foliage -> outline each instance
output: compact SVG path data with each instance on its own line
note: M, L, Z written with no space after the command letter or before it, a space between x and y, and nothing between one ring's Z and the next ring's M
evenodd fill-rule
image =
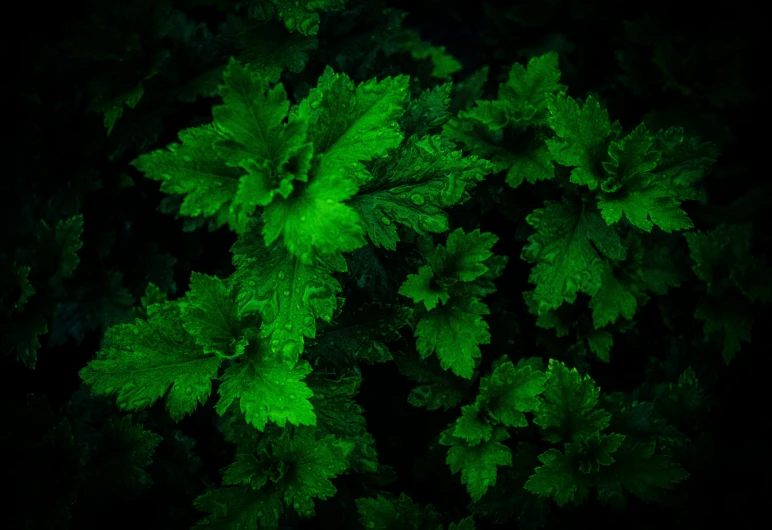
M640 526L714 523L699 511L726 478L748 498L738 454L769 454L766 440L732 431L753 422L733 417L766 388L756 360L769 307L769 185L749 184L759 169L748 160L764 148L757 134L746 134L747 116L755 113L752 84L743 79L750 47L742 37L670 21L672 8L642 18L622 5L599 6L592 2L533 1L442 9L418 1L405 12L385 0L121 0L51 8L58 27L20 34L18 48L26 54L12 82L23 117L11 125L20 144L8 152L12 168L0 187L5 207L0 250L3 369L9 381L0 410L14 509L7 514L13 528L91 528L121 512L121 525L236 529L295 528L470 530L508 523L531 530L577 525ZM727 64L699 73L699 42ZM741 527L745 504L724 502L737 524Z

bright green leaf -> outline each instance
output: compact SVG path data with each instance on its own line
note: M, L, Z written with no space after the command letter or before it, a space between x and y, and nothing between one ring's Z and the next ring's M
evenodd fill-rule
M221 359L215 355L205 353L195 340L183 327L179 304L173 301L149 307L149 317L147 321L138 319L135 324L123 324L111 327L105 335L101 349L96 358L80 371L80 378L92 387L94 395L106 395L117 394L118 405L124 410L141 410L150 406L166 394L166 405L173 419L178 421L195 410L198 404L204 404L211 393L211 380L216 378Z

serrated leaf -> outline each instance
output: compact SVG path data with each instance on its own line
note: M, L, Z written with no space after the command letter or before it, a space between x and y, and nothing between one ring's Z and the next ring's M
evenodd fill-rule
M198 404L204 404L211 393L211 380L216 378L221 359L215 355L205 353L203 349L183 327L179 304L175 301L151 306L148 321L138 319L135 324L123 324L111 327L106 333L101 349L96 358L80 371L79 375L85 383L91 385L94 395L117 395L118 405L124 410L141 410L150 406L166 394L166 407L176 422L193 412Z
M262 319L261 337L270 339L271 351L279 354L292 365L304 350L304 337L313 338L316 334L316 320L320 319L330 322L336 306L336 295L341 292L341 285L332 275L333 271L346 272L346 262L341 258L325 262L317 261L311 265L302 263L300 259L292 255L282 246L276 245L266 248L258 234L259 226L254 222L234 245L231 250L236 268L233 279L238 286L239 315L259 314Z
M309 137L313 139L316 153L322 154L319 171L324 174L335 174L346 168L357 168L363 162L385 154L388 149L398 146L403 138L396 120L404 113L407 97L408 77L400 76L379 81L372 79L355 86L351 79L343 73L337 74L328 66L320 77L317 85L299 105L290 121L297 119L309 121Z
M482 407L476 403L461 407L462 416L456 420L453 432L453 436L465 440L469 446L473 446L477 445L481 442L490 440L493 433L493 425L482 414Z
M229 289L221 279L194 272L191 276L191 287L181 304L183 328L195 338L196 343L204 348L204 353L214 353L223 358L230 359L243 354L248 343L238 315L235 291Z
M659 163L660 153L654 150L654 138L649 135L645 125L640 125L626 137L618 142L612 142L609 147L609 154L611 161L603 164L607 172L611 175L610 180L603 183L601 187L604 192L599 198L598 206L605 221L610 225L619 222L624 216L635 226L649 233L654 225L668 233L677 230L689 229L693 226L685 212L679 209L680 201L676 189L669 186L666 180L652 172Z
M451 445L446 461L453 474L461 472L461 481L466 485L473 502L479 501L488 489L496 485L497 475L497 466L512 466L512 451L500 442L510 437L503 429L497 429L490 440L471 447L467 445L460 439L453 437L448 429L441 434L440 443L444 445Z
M420 234L427 232L439 233L449 230L447 208L465 201L469 198L469 191L479 183L492 169L489 163L474 156L464 157L454 144L440 135L409 139L391 157L376 160L370 169L370 176L350 203L360 215L368 236L374 245L394 250L398 241L397 224L405 225Z
M573 303L579 291L594 296L601 287L601 279L604 268L602 255L617 260L625 259L626 253L621 240L615 231L604 223L600 216L584 206L580 209L565 198L562 203L546 201L545 208L536 210L526 217L526 221L536 229L536 234L529 237L528 243L521 252L521 259L535 264L528 281L536 285L533 296L539 316L551 310L559 308L564 302Z
M606 159L609 142L617 125L610 122L607 110L601 108L599 102L590 95L581 108L575 99L565 96L557 96L550 99L548 105L550 113L548 121L551 128L558 135L556 139L547 140L547 145L555 161L565 166L573 166L569 180L576 185L587 185L591 191L597 189L600 183L606 179L605 172L601 164Z
M490 416L508 427L524 427L528 424L523 412L533 412L539 408L540 403L536 396L542 392L547 375L542 372L533 370L531 366L525 365L516 368L510 360L497 366L491 376L482 378L480 384L480 392L477 399L478 404L488 410Z
M420 267L417 274L409 274L399 289L398 294L411 298L417 304L423 302L427 310L432 311L438 304L444 304L450 299L450 295L447 290L437 285L434 274L430 265L425 265Z
M278 362L267 355L267 348L263 347L259 352L253 352L248 359L240 362L227 369L220 379L223 381L219 388L220 397L216 406L218 414L223 415L234 401L238 400L240 409L244 413L246 421L262 432L269 420L282 427L288 422L294 425L316 425L316 417L310 399L314 394L302 380L313 371L311 367L306 361L300 361L291 367L282 362Z
M453 300L444 306L436 308L420 319L416 327L417 349L423 359L435 352L443 369L450 369L457 375L469 380L472 376L476 361L481 355L479 345L490 343L488 325L482 317L490 313L487 306L475 298Z
M570 441L579 436L586 436L599 432L607 426L611 415L602 410L595 410L600 394L600 390L589 375L581 376L575 368L569 369L564 363L551 359L547 371L547 378L543 393L539 398L540 404L533 421L542 428L544 439L551 442Z
M595 329L599 329L609 324L613 324L621 317L629 320L633 319L638 306L637 289L629 280L617 277L613 266L608 262L604 262L602 269L601 286L592 297L588 306L593 310L592 316Z

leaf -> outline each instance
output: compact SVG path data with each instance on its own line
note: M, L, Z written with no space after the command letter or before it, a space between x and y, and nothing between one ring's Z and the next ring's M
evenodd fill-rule
M492 102L478 101L478 106L470 111L458 114L462 118L473 119L493 129L507 125L522 127L546 125L547 111L547 96L552 95L559 95L564 93L567 88L559 83L560 73L558 66L558 55L554 51L530 59L526 67L518 63L513 64L510 70L507 82L499 84L498 99Z
M351 79L345 74L336 74L329 65L320 77L317 85L293 112L290 122L298 119L309 122L309 136L313 139L315 152L321 154L319 173L326 175L339 174L343 168L360 168L362 162L384 155L391 148L397 147L403 139L397 121L403 113L407 97L408 78L402 75L380 81L373 79L364 82L355 87Z
M424 407L428 410L436 410L442 408L447 411L456 406L461 402L465 391L471 382L442 370L438 359L428 359L422 360L417 356L395 356L395 361L401 373L410 379L422 384L413 388L407 398L408 403L415 407Z
M238 487L211 489L194 500L194 506L201 511L206 511L212 514L200 521L196 528L248 529L253 530L277 525L285 506L292 509L305 519L314 515L314 499L324 500L333 496L337 491L330 479L345 472L348 467L348 459L354 443L338 440L332 435L316 440L314 428L294 428L294 437L290 436L291 429L284 430L282 436L273 442L270 447L261 449L258 456L243 455L224 471L224 482L244 484Z
M356 498L356 504L362 526L367 529L376 530L428 529L435 530L442 527L439 515L432 505L421 507L416 503L414 503L406 494L402 493L397 499L389 498L379 495L375 498Z
M503 429L495 429L491 439L470 448L460 439L453 436L448 429L440 435L440 444L451 446L446 461L453 474L461 472L461 481L466 485L473 502L479 501L489 488L496 485L497 473L497 466L512 466L512 451L500 442L509 438L508 433Z
M526 221L536 229L536 233L528 238L528 243L521 252L521 259L536 264L531 271L529 282L535 284L534 297L538 315L542 315L550 310L559 308L564 302L574 303L577 293L583 292L592 296L599 291L604 267L601 255L617 260L625 260L626 252L617 233L605 224L598 214L588 209L583 205L581 210L566 199L559 203L545 200L545 208L536 210L526 217Z
M635 285L628 279L617 277L614 267L609 262L605 262L602 267L601 287L592 297L588 306L593 310L592 316L595 329L599 329L609 324L615 323L619 317L632 321L638 305L638 299L636 295L640 295Z
M185 196L180 208L180 214L191 217L206 216L215 218L215 226L219 227L228 224L232 230L240 231L246 222L249 212L232 206L234 198L240 186L239 182L244 174L243 170L237 167L228 167L224 159L220 157L214 147L215 143L220 137L218 131L211 126L184 129L178 135L181 143L170 144L165 150L161 149L145 153L130 163L144 174L146 178L161 181L161 191L168 194L180 194Z
M546 497L552 497L560 507L573 501L575 505L581 504L589 496L589 484L590 480L575 467L570 457L552 447L538 457L543 465L536 468L533 475L525 483L524 488L534 494Z
M423 91L418 98L410 101L406 111L399 121L400 127L407 138L415 137L422 138L435 128L442 127L450 118L449 106L451 102L450 95L453 83L445 83Z
M79 373L82 380L92 387L93 395L106 395L117 394L117 402L121 409L135 411L147 408L166 394L166 406L175 422L193 412L198 404L204 404L211 393L211 380L216 378L221 359L215 355L205 353L190 334L184 330L179 303L173 301L150 306L148 321L138 319L135 324L121 324L110 328L105 335L102 346L95 360L90 361Z
M102 447L95 453L90 454L93 461L98 461L102 470L109 469L112 475L110 479L133 492L138 492L153 485L153 481L146 468L152 464L152 456L156 449L163 439L160 435L145 429L141 423L134 423L131 414L121 417L113 417L108 420L103 428L104 439Z
M506 182L510 187L515 188L522 184L524 180L532 184L540 181L552 179L555 175L555 169L553 163L553 157L543 142L535 141L524 149L514 154L506 176Z
M32 269L44 268L52 273L48 280L49 284L56 292L64 288L63 279L72 277L80 261L78 254L83 245L83 215L76 215L69 218L59 220L54 227L51 227L42 219L36 228L35 236L37 240L36 259L38 266Z
M271 455L273 459L293 465L295 471L287 475L276 486L283 491L284 502L295 509L300 516L307 517L314 515L314 498L324 500L333 496L337 490L330 480L348 469L348 458L354 447L353 443L337 439L335 436L329 435L317 440L313 429L295 429L295 435L292 439L285 433L275 444Z
M409 139L390 157L376 160L370 169L371 175L362 185L360 191L349 203L360 214L368 236L374 245L394 251L399 240L396 224L402 224L421 234L428 232L439 233L449 230L447 208L465 201L470 197L469 193L492 169L490 163L475 156L463 157L461 150L457 150L453 143L440 135Z
M533 422L542 428L544 440L551 442L570 441L581 435L586 436L597 433L609 425L610 414L602 410L594 410L599 398L600 390L589 375L581 376L575 368L569 370L564 363L551 358L547 371L547 378L543 394L539 397L540 403Z
M240 408L245 415L245 420L259 430L263 432L269 420L282 427L288 422L294 425L316 425L316 417L310 399L314 394L302 380L311 373L312 367L305 361L300 361L291 367L284 363L275 361L268 356L263 346L259 351L250 353L249 358L234 365L227 369L220 379L223 381L219 388L220 398L216 406L217 413L222 416L233 402L238 399Z
M493 425L482 415L482 407L477 403L473 403L462 407L462 416L455 421L456 426L453 432L453 436L465 440L469 446L473 446L477 445L481 442L490 440L493 433Z
M490 313L487 306L475 298L465 298L452 301L444 306L436 308L420 319L416 327L417 349L423 359L436 352L443 370L451 369L453 373L466 379L471 379L475 365L475 360L481 357L479 345L491 343L488 325L482 317Z
M726 364L729 364L741 349L741 342L751 343L752 327L754 319L754 313L750 303L740 298L728 298L723 301L707 298L698 305L693 318L705 321L703 328L704 335L720 345L723 358Z
M458 228L449 234L445 247L438 245L430 259L433 269L444 277L454 277L463 282L471 282L486 273L488 269L483 263L492 256L491 248L499 240L497 235L487 232L481 232L478 228L467 234L462 228Z
M330 324L320 322L321 335L317 339L312 349L307 352L307 357L312 364L323 359L324 364L343 368L354 363L363 363L373 364L391 361L393 358L387 343L401 339L400 330L409 325L413 312L413 308L379 303L372 303L349 309L336 316Z
M417 31L410 29L404 29L399 36L399 42L401 50L410 53L413 59L420 60L430 59L433 65L433 69L429 75L436 78L445 80L450 78L451 75L461 70L463 66L457 59L446 53L446 46L433 46L430 42L421 40L420 35Z
M330 11L339 11L345 8L345 0L316 0L303 2L301 6L296 0L270 0L276 7L279 17L283 22L288 31L292 32L297 31L304 35L317 35L320 22L320 17L319 12Z
M578 436L576 443L565 443L566 455L570 457L578 466L579 471L586 474L594 473L598 473L602 466L609 466L615 462L614 456L612 456L626 438L624 435L611 433L612 434L601 434L596 432L586 436L582 435Z
M341 440L347 440L356 444L351 456L351 467L355 472L368 473L375 473L378 469L377 453L375 449L375 440L367 431L363 408L355 401L356 395L362 382L361 376L344 376L332 378L314 373L308 378L307 382L313 393L311 400L317 419L317 434L323 436L331 433Z
M310 165L311 148L306 139L308 125L305 120L295 119L286 124L290 104L282 84L277 84L273 89L267 89L269 80L266 76L239 64L233 57L223 75L224 84L220 88L223 104L213 108L212 113L221 137L215 141L215 149L228 166L243 168L248 174L241 178L234 200L234 206L243 206L244 210L251 213L257 206L268 206L276 195L286 199L292 191L292 180L306 182Z
M337 171L331 170L327 173L317 173L311 176L311 182L297 194L285 199L277 199L263 211L263 233L266 247L270 245L282 235L285 247L304 264L312 264L316 257L340 257L340 252L350 252L365 245L364 232L359 215L354 209L345 202L356 194L357 188L353 181L347 176Z
M600 360L607 363L610 362L610 351L613 344L613 335L607 331L593 330L586 335L587 342L590 349Z
M91 108L96 111L104 113L104 126L107 131L107 136L110 135L115 124L123 115L124 109L124 105L132 109L136 107L144 94L143 80L140 80L136 85L129 89L113 95L100 93L95 94L94 99L91 104ZM153 77L155 71L145 78Z
M313 264L305 264L298 258L290 254L284 247L276 245L266 248L257 233L259 226L254 222L239 238L232 248L233 262L236 268L233 278L238 290L239 316L258 313L262 319L261 337L270 339L271 351L278 354L292 365L304 350L304 337L314 338L316 334L316 322L319 318L329 323L336 305L336 295L341 292L341 285L332 275L333 271L346 272L346 262L341 258L327 262L317 261Z
M603 469L598 480L598 498L606 502L610 501L620 505L624 503L623 487L644 501L654 501L660 499L664 490L671 489L674 484L681 482L689 476L678 464L672 462L668 456L663 454L655 454L656 442L637 443L626 439L614 454L615 463Z
M279 495L269 490L255 491L248 487L224 487L226 488L209 489L194 500L193 504L196 510L210 513L193 528L197 530L256 530L278 525L278 520L284 509Z
M543 390L547 375L542 372L534 370L528 365L516 367L510 361L506 361L495 368L491 376L481 378L480 391L476 403L488 411L490 416L507 427L526 427L527 423L524 412L535 412L539 408L540 403L537 397Z
M482 98L484 87L489 75L489 66L484 66L473 73L463 80L453 83L452 88L452 100L450 106L450 112L453 116L457 115L459 111L465 110L474 105L476 101Z
M578 185L585 185L594 191L606 177L601 164L606 158L609 141L618 124L610 124L607 110L601 108L599 102L591 95L581 108L575 99L565 96L557 96L550 99L548 105L550 113L548 120L550 126L558 138L546 141L547 145L555 161L565 166L573 166L569 181Z
M623 216L627 218L631 224L649 233L654 225L668 233L677 230L689 229L694 225L683 210L679 209L680 202L677 191L669 186L661 176L651 173L659 163L660 153L653 149L654 138L649 135L645 125L640 125L626 137L618 142L612 142L609 147L610 162L604 162L603 166L612 177L600 186L604 192L599 199L598 206L605 221L610 225L620 221Z
M409 274L399 289L398 294L411 298L415 303L419 303L423 302L427 310L430 311L437 307L438 303L445 304L450 299L450 295L447 290L437 285L435 276L430 265L425 265L420 267L417 274Z
M248 20L233 13L228 12L226 22L218 27L220 32L219 37L231 43L242 51L238 56L238 61L263 75L272 83L279 82L282 73L286 71L298 73L304 70L309 58L309 52L315 51L318 47L318 38L297 33L289 33L279 25L261 23L255 20Z
M208 276L197 272L192 272L190 289L181 305L183 326L195 339L196 343L204 348L204 353L214 353L225 359L230 359L243 354L248 343L244 333L244 327L238 317L235 291L228 288L220 278Z
M720 152L719 148L711 142L702 142L695 138L687 138L682 127L672 127L668 129L659 131L655 138L655 149L661 154L657 166L653 171L665 183L667 187L675 192L680 200L695 200L699 197L694 184L700 181L716 162Z

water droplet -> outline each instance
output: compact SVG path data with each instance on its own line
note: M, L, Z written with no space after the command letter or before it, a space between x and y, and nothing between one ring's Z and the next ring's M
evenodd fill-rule
M276 349L279 345L280 342L279 339L275 338L271 340L271 345L273 349Z
M193 391L192 387L188 386L185 390L185 392L188 396L192 395Z
M291 332L293 330L293 326L292 322L288 322L284 325L284 328L287 332Z
M288 290L284 290L283 292L283 296L288 297L290 295L290 291Z
M289 394L289 399L294 399L292 400L296 399L296 395L294 394Z
M316 110L321 106L321 105L320 101L316 100L315 100L310 103L310 108Z
M313 326L314 322L314 318L310 315L306 315L303 320L303 322L304 326L308 327Z
M133 334L138 335L140 334L138 333L140 333L138 328L134 327L133 330Z
M425 200L424 196L418 193L413 193L410 197L411 202L414 204L419 206L424 204Z
M415 165L413 168L414 172L415 170L416 172L421 170L422 168L423 167L419 165Z
M388 217L384 216L380 219L383 224L388 226L389 225L391 224L391 220Z
M281 270L278 274L278 279L280 280L284 280L286 276L284 272L282 271Z

